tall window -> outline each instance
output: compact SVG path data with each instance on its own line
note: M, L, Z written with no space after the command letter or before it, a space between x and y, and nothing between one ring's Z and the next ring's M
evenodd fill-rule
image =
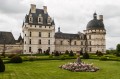
M41 44L41 39L39 39L39 44Z
M50 47L48 47L48 50L50 50Z
M30 21L32 21L32 18L30 18Z
M39 18L39 22L42 22L42 18Z
M39 25L39 29L40 28L43 26Z
M90 53L92 50L90 47L89 49Z
M31 52L31 47L29 47L29 52Z
M50 40L48 40L48 44L50 45Z
M32 34L30 31L30 38Z
M29 41L29 44L31 44L31 38Z
M39 32L39 37L41 37L41 32Z
M74 41L74 45L76 45L76 41Z
M51 22L51 18L49 16L47 22L49 25Z
M89 35L89 39L91 39L91 35Z
M63 45L63 41L60 41L60 44Z
M23 44L26 44L26 40L25 43Z
M29 23L32 23L33 19L32 17L29 17Z
M48 33L48 37L50 37L50 33Z
M81 45L83 45L83 42L81 40Z
M89 45L91 45L91 41L89 41Z

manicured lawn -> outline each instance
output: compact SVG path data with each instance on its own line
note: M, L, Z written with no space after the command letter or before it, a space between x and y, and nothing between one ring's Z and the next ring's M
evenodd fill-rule
M4 73L0 73L0 79L120 79L120 62L116 61L103 61L95 60L89 59L91 60L82 60L85 61L87 63L94 63L94 65L100 68L100 70L96 72L72 72L65 70L60 69L59 66L60 65L64 64L68 62L72 62L75 60L49 60L37 61L29 62L29 61L21 63L22 64L5 64L6 66L6 71Z

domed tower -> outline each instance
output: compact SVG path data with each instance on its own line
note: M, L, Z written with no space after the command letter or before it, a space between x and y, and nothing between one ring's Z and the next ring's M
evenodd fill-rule
M97 15L95 12L93 15L93 19L88 22L87 27L85 31L85 33L87 38L86 42L87 40L87 49L88 53L96 53L96 51L101 51L103 53L107 52L106 51L106 47L105 38L106 32L103 21L103 15L99 15L99 19L97 19Z

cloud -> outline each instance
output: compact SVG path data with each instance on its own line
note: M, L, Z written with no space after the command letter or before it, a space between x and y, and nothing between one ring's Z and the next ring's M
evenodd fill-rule
M10 13L14 14L19 13L25 13L28 8L26 4L25 6L23 3L24 0L11 0L13 1L9 0L1 0L0 3L0 11L4 13Z

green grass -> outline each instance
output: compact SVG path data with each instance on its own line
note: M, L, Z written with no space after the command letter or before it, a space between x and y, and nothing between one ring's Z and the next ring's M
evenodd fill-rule
M82 60L85 61L87 63L92 63L96 66L100 68L100 70L96 72L73 72L65 70L59 68L59 66L68 62L72 62L75 60L53 60L37 61L29 62L29 61L21 63L22 64L5 64L6 66L6 71L4 73L0 73L0 79L120 79L120 62L116 61L103 61L95 60L89 59L91 60Z

